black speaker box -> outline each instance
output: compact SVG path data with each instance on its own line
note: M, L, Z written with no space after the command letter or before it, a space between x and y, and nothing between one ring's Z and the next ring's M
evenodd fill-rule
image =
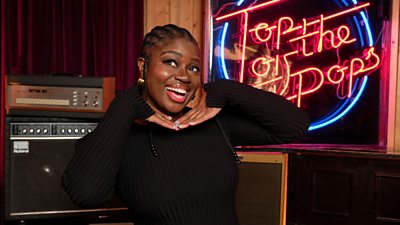
M13 124L33 125L37 124L50 123L54 124L61 123L65 124L72 123L87 123L88 121L77 120L40 118L6 118L5 177L5 189L4 193L5 203L5 217L6 221L15 220L25 220L47 218L84 216L103 217L111 216L114 214L128 213L127 209L121 201L116 196L109 202L103 206L95 209L82 209L73 204L69 197L62 188L61 179L62 174L68 162L71 158L74 152L74 146L77 139L65 137L51 139L32 137L24 137L12 138L10 134L14 128Z

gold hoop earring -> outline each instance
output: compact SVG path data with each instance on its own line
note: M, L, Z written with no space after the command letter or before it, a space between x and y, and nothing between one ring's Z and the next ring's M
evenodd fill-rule
M139 78L137 82L137 85L140 86L144 86L144 82L145 82L143 78Z

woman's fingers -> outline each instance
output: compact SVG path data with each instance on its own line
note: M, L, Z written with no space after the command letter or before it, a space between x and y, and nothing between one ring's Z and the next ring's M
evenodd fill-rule
M184 129L190 126L193 126L201 123L210 119L214 117L220 112L221 108L210 108L207 107L203 108L199 108L193 109L188 112L183 116L177 120L178 121L173 122L170 117L163 114L157 112L145 120L149 121L147 122L155 123L166 128L176 130Z
M150 122L155 123L159 125L169 129L178 130L178 129L175 123L171 121L170 117L159 113L157 112L148 118L146 120Z
M174 122L173 122L171 117L162 113L156 109L152 109L156 112L153 115L146 119L149 122L155 123L161 126L165 127L169 129L178 130L187 128L187 127L196 125L208 120L216 116L220 112L221 108L213 108L207 107L206 102L206 94L204 94L201 99L199 103L192 109L186 113L184 115Z

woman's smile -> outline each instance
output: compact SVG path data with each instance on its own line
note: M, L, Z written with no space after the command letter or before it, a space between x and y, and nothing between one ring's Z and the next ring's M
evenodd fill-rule
M178 87L168 86L165 88L166 94L171 101L178 103L181 103L179 104L186 102L186 100L188 96L188 90Z

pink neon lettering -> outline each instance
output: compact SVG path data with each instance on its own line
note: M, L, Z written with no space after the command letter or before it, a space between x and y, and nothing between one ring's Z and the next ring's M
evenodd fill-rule
M291 61L313 57L317 54L330 50L338 49L344 46L356 42L356 38L351 37L351 33L350 28L346 25L335 25L326 22L353 12L371 5L368 3L363 4L329 15L321 15L313 19L308 20L304 17L298 24L289 16L282 17L270 24L263 22L249 28L249 17L252 11L271 6L280 0L273 0L225 15L216 18L217 21L225 20L234 16L240 16L241 25L239 41L241 50L239 81L242 82L246 65L249 74L255 77L264 77L272 74L273 76L267 80L253 85L260 88L264 85L272 86L272 90L276 93L286 96L287 99L292 100L300 107L303 97L316 92L325 84L336 85L342 90L348 90L343 92L347 97L351 97L352 90L355 77L364 74L369 73L378 68L380 64L380 58L373 47L364 50L363 54L358 57L354 57L340 64L340 57L336 64L322 68L318 68L318 66L312 66L293 71L291 67ZM271 50L281 50L284 44L289 44L293 51L286 52L277 54L273 56L263 56L246 63L246 57L245 50L248 42L270 46ZM276 82L281 82L278 89ZM287 80L290 82L282 82ZM328 23L331 28L328 28Z

